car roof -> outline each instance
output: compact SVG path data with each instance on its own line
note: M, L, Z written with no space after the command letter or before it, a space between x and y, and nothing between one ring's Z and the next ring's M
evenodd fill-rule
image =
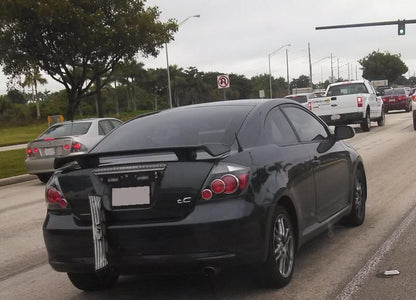
M363 80L354 80L352 81L345 81L341 82L331 83L331 86L337 86L351 84L360 83L364 83L367 81Z
M94 122L102 120L114 120L121 121L115 118L86 118L84 119L79 119L71 121L66 121L58 123L53 124L52 126L60 125L64 125L74 123L90 122Z
M275 98L271 99L247 99L235 100L217 101L191 105L174 108L175 109L186 109L196 107L202 107L223 106L243 106L241 105L259 106L264 104L273 103L279 104L288 103L293 103L292 100L288 99L278 98Z
M285 96L285 98L287 97L302 96L314 95L314 93L310 92L312 93L304 93L292 94Z

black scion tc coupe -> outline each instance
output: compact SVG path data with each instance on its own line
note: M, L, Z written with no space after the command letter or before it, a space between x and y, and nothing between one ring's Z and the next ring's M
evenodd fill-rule
M272 100L240 100L201 104L162 111L136 118L115 129L87 154L57 159L55 163L56 171L46 186L47 215L42 229L51 267L58 271L65 272L76 287L83 290L95 290L109 287L116 282L120 274L189 267L191 271L200 270L211 271L235 264L257 265L262 280L267 286L282 287L290 282L294 268L296 250L309 240L339 221L350 226L358 226L365 220L366 178L363 163L358 153L341 140L354 137L354 130L348 126L336 127L334 133L314 114L292 100L276 99Z

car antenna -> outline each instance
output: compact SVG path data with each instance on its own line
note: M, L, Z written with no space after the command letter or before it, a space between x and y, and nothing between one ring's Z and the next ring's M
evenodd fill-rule
M238 152L242 152L243 150L243 148L242 148L238 138L237 135L237 133L235 133L235 137L238 147Z

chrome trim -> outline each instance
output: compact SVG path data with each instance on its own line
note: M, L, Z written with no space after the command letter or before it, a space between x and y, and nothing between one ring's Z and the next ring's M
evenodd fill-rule
M93 169L93 173L97 175L103 175L120 174L131 173L140 172L161 171L165 170L166 166L166 164L148 164L146 165L126 165L122 166L106 167Z
M106 255L107 242L104 233L105 229L104 214L103 216L101 197L97 196L90 195L89 198L90 206L92 221L92 227L94 247L95 270L98 271L104 268L108 265L108 261Z

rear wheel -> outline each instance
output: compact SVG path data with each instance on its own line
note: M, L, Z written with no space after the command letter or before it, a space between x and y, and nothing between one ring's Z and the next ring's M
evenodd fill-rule
M292 277L295 259L295 237L292 223L290 217L284 207L278 205L273 219L271 231L271 241L269 246L268 257L265 263L261 266L260 273L263 283L268 287L279 288L288 284Z
M381 116L377 121L378 126L384 126L385 124L385 113L383 108L381 111Z
M365 217L365 211L366 197L367 193L366 186L365 177L362 169L358 169L355 177L352 195L352 207L350 215L344 218L342 223L348 226L357 226L361 225L364 221Z
M362 130L367 132L370 131L371 127L371 119L369 110L367 110L366 113L365 117L362 121L360 125L362 129Z
M92 291L101 290L112 287L116 282L118 278L118 274L110 272L99 276L95 273L67 273L68 276L72 284L77 288L81 290L88 291Z
M37 176L41 182L46 183L48 182L52 174L48 173L46 174L37 174Z
M416 110L414 110L413 113L413 125L415 131L416 129Z

